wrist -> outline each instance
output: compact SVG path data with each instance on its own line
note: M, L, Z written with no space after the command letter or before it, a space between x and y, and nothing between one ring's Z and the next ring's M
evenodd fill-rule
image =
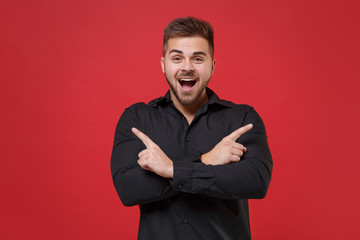
M168 171L167 178L171 178L172 179L174 175L174 168L172 160Z
M208 165L207 158L207 154L202 154L200 157L201 162L207 165Z
M170 173L170 177L169 178L173 179L174 175L174 168L172 163Z

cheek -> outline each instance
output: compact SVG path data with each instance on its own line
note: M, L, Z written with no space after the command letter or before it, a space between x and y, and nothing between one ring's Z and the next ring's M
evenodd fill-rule
M205 79L209 78L211 76L212 72L212 68L207 66L208 67L202 67L197 69L197 71L199 75L200 76Z
M165 65L165 72L168 77L171 77L176 76L177 70L174 66L170 65Z

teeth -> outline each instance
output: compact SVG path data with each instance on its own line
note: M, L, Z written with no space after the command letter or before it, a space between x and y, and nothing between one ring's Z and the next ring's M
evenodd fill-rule
M193 79L179 79L182 81L196 81Z

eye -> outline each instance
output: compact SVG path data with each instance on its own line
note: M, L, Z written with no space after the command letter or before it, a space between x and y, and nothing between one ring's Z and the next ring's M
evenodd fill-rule
M175 57L172 57L172 61L176 63L181 62L181 57L177 56L173 56Z
M196 63L202 63L203 62L203 58L199 57L195 57L194 60Z

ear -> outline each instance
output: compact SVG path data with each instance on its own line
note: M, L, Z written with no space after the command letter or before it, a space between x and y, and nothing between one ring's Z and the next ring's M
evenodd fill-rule
M216 59L213 59L212 62L212 71L211 75L213 75L215 69L216 63Z
M164 61L164 57L161 57L160 61L162 69L162 72L165 73Z

